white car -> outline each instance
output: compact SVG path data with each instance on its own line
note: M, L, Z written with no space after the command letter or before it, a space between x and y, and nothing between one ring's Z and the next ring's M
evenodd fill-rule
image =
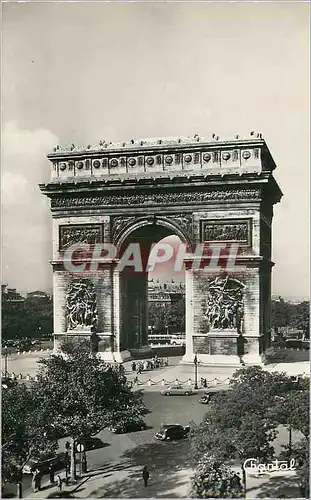
M184 395L186 396L199 393L198 392L198 391L193 389L191 386L184 386L176 384L168 387L160 393L165 396L176 395Z
M170 345L182 346L185 345L185 336L173 335L172 335L170 339Z

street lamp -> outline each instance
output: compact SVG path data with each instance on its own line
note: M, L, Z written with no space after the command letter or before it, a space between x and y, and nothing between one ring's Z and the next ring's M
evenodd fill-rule
M5 368L4 366L5 370L5 376L7 375L8 371L8 348L6 345L4 348L4 352Z
M195 376L195 380L194 389L198 389L198 365L197 352L194 359L194 366L195 370L194 374Z
M41 333L42 327L40 326L38 326L38 330L39 342L39 349L41 349Z

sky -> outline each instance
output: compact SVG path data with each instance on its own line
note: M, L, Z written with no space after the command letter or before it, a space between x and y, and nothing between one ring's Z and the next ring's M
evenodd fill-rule
M285 296L308 297L309 289L309 3L296 1L290 2L225 3L221 2L127 3L2 3L2 211L2 281L23 292L37 289L52 292L52 269L48 262L52 254L52 224L48 200L39 192L38 183L50 181L50 164L45 155L57 144L95 144L103 139L114 141L151 137L209 135L230 136L257 131L262 133L278 166L275 176L284 194L281 203L275 206L273 229L273 259L276 264L273 270L272 293Z

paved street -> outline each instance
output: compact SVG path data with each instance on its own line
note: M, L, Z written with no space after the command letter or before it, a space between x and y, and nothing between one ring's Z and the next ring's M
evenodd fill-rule
M168 366L139 374L140 384L136 387L143 390L145 403L150 412L146 416L147 430L140 432L131 433L124 435L115 435L107 430L102 431L98 436L102 442L102 447L87 453L89 475L78 487L73 495L78 498L95 497L118 497L122 498L147 497L185 497L188 493L189 481L192 471L188 456L190 443L186 440L175 442L159 442L154 439L155 432L165 423L180 423L186 426L191 420L199 424L207 410L206 406L199 403L199 395L185 397L179 396L164 397L159 392L164 388L161 381L171 382L177 379L185 383L189 379L194 379L194 366L180 364L181 357L170 357ZM48 352L9 356L8 367L10 372L36 375L39 357L49 356ZM236 368L230 367L211 367L198 365L198 380L202 377L207 379L211 385L220 383L231 377ZM292 478L279 480L275 478L249 478L250 489L248 498L261 497L262 486L265 484L266 492L275 490L281 483L287 487ZM304 372L308 369L301 363L293 364L271 365L266 369L285 371L291 374ZM33 495L31 488L31 477L25 477L24 486L24 497L47 497L55 490L48 487L39 494ZM288 443L288 430L280 428L278 437L275 442L275 451L279 454L282 444ZM150 485L146 490L142 484L141 473L142 465L148 465L151 475ZM127 377L132 380L137 376L131 369L131 361L124 363ZM5 490L9 497L15 494L16 488L12 484ZM60 451L64 449L66 438L60 441ZM294 443L299 437L299 433L293 433ZM48 484L48 478L44 477L41 484Z
M157 392L144 391L144 399L146 406L150 411L145 418L148 428L144 431L131 433L123 435L115 435L107 430L102 431L98 436L102 442L102 448L87 452L89 477L84 484L78 487L75 496L83 498L90 496L97 497L118 497L122 498L141 497L180 497L187 496L188 488L188 481L192 471L188 456L189 450L189 443L187 439L175 442L163 442L155 440L154 434L160 428L162 423L179 423L186 425L192 420L196 423L200 423L208 407L200 404L198 395L188 396L176 396L166 397ZM24 496L38 497L49 495L53 491L49 488L34 496L31 490L30 478L26 476L24 486ZM150 487L145 492L141 478L141 470L144 465L148 465L151 475ZM280 452L280 445L286 443L288 439L288 430L281 428L276 444L276 452ZM252 478L251 483L253 488L258 487L258 479ZM67 439L65 438L60 441L60 450L64 450L64 444ZM293 433L294 443L299 437L298 433ZM9 487L10 492L15 493L15 487ZM43 484L49 480L46 476L41 483Z

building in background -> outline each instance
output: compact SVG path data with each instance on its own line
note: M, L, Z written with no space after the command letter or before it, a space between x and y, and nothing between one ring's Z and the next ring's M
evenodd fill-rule
M27 295L27 299L46 299L51 300L51 295L48 294L48 293L40 291L35 291L31 292L28 292Z
M148 302L168 303L172 303L177 301L185 297L185 285L180 282L176 282L172 279L173 280L161 284L159 280L149 279L148 282Z
M13 303L22 303L25 301L25 297L23 297L20 293L16 291L16 288L8 288L8 286L4 284L2 286L1 284L2 299L3 301Z

